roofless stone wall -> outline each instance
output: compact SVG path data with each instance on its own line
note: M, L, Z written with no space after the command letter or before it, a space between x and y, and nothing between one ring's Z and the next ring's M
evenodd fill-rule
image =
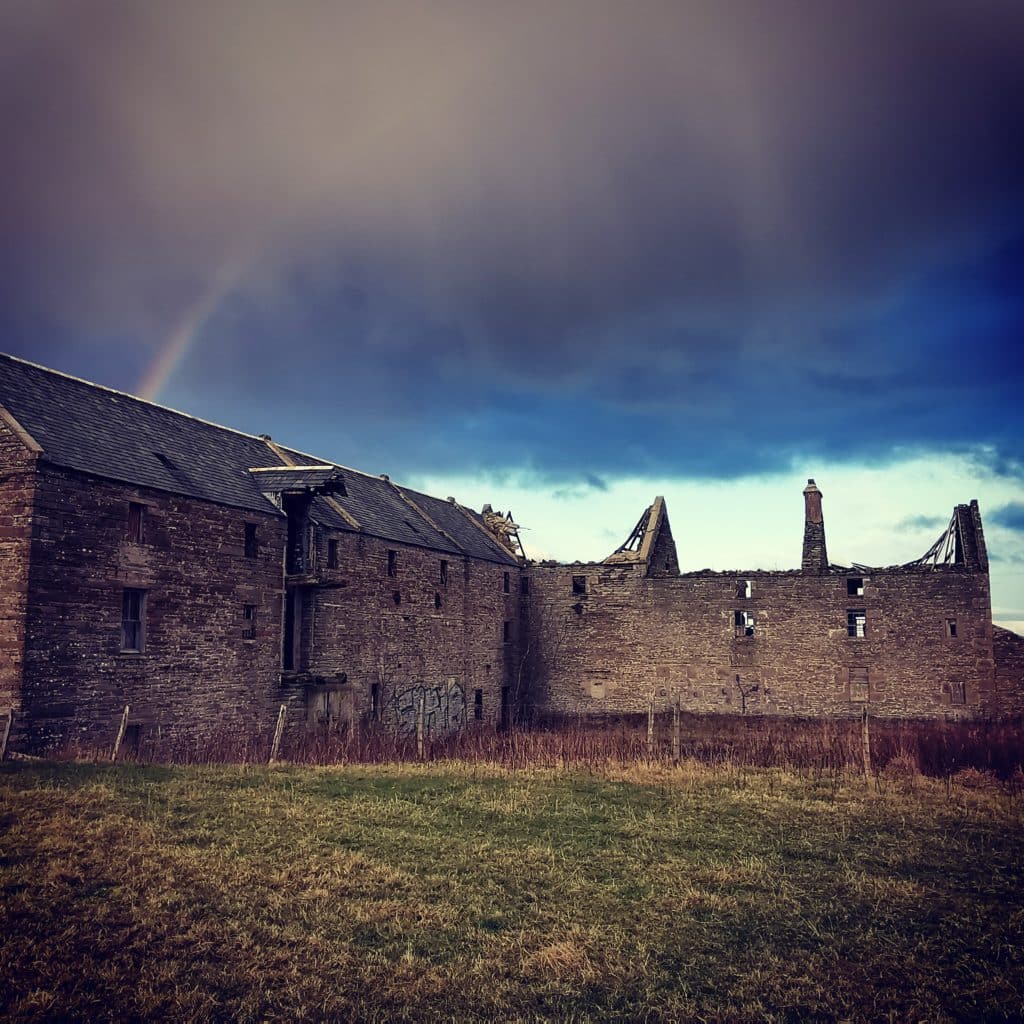
M799 572L695 573L671 579L645 577L641 568L593 564L552 567L532 566L526 571L532 595L529 642L539 651L532 664L538 701L548 712L573 715L644 712L652 695L660 709L679 699L683 710L697 712L851 716L868 706L872 715L909 717L980 716L994 713L992 639L987 575L956 568L817 575Z

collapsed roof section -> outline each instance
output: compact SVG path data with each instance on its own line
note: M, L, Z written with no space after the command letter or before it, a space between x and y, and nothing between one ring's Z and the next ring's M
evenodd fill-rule
M830 566L834 571L844 571L849 568L866 572L879 569L932 570L954 567L960 567L973 571L988 570L988 561L981 517L977 500L973 500L968 504L957 505L947 526L941 535L921 557L899 565L881 567L852 563L852 567Z
M676 548L672 535L664 498L659 495L642 515L626 541L614 552L604 560L602 564L643 564L646 576L679 576L679 566Z

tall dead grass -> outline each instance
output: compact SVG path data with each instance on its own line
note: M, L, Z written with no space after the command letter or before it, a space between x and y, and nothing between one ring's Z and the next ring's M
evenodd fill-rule
M495 764L510 769L610 766L642 762L671 763L674 759L671 714L656 715L652 748L648 748L646 715L598 720L559 720L503 730L473 725L450 735L425 735L421 759L415 735L397 734L373 722L361 722L350 728L310 733L296 727L287 732L278 756L281 761L311 765L404 763L422 760ZM861 720L784 719L767 717L684 714L680 716L679 758L712 766L782 768L815 775L866 769ZM870 723L871 770L945 778L968 769L1019 782L1024 771L1024 720L1001 722L970 722L872 719ZM123 749L119 759L151 763L201 764L267 762L270 753L271 731L252 735L228 729L199 737L149 737L135 749ZM108 759L110 751L80 747L61 751L66 756Z

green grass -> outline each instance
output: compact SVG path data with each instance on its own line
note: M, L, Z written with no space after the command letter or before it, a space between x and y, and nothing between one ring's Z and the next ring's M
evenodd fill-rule
M511 772L479 765L351 766L343 769L107 766L65 763L0 765L0 1018L15 1020L473 1020L1016 1020L1024 1017L1024 810L1020 796L970 773L948 785L925 779L805 778L775 770L635 768L601 773Z

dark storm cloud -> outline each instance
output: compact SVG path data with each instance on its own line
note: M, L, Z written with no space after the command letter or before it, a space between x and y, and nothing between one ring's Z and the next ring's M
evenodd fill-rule
M919 514L905 518L896 524L896 529L902 531L941 530L949 523L947 518L923 514Z
M1024 502L1012 502L990 512L987 517L991 523L1013 531L1024 532Z
M174 5L13 3L0 14L0 114L7 152L0 166L0 229L11 243L0 267L2 347L127 389L231 262L246 269L196 329L197 343L165 397L218 419L276 433L367 468L524 468L594 488L582 475L658 471L730 476L779 468L798 455L879 460L916 448L970 451L997 472L1016 473L1024 219L1024 9L1017 3L619 3L179 3Z

